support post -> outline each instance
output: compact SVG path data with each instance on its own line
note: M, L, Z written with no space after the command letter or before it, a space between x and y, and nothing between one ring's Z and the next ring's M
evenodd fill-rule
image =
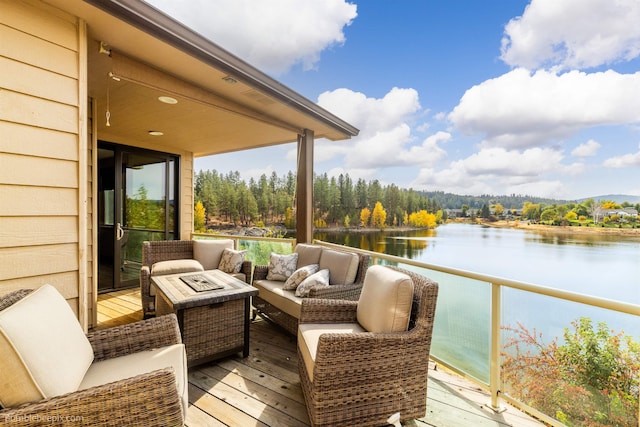
M296 191L296 237L297 243L311 243L313 239L313 160L314 132L306 128L302 134L298 135L298 153Z
M497 413L505 412L506 408L500 405L500 395L501 369L500 364L501 342L501 331L500 327L501 313L501 288L499 284L491 283L491 305L490 360L490 385L491 400L489 407Z

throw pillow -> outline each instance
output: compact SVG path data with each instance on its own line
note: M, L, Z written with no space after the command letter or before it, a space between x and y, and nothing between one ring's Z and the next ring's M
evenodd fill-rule
M303 266L295 271L285 282L282 289L289 290L294 290L308 277L319 271L319 264L313 264L311 265Z
M284 281L288 279L297 269L298 254L294 253L286 255L271 253L270 258L267 275L267 280Z
M296 290L295 295L299 297L308 297L309 293L312 288L323 287L329 287L329 278L330 274L328 269L324 269L313 274L307 278L298 286Z
M226 273L231 274L239 273L241 270L247 250L236 250L225 248L223 251L218 269Z

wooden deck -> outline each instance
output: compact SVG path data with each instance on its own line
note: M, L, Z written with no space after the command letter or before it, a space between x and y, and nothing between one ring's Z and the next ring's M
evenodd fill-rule
M243 359L240 354L189 370L189 407L186 426L308 426L309 422L299 381L295 339L270 323L259 318L251 324L250 355ZM501 427L506 426L529 427L544 425L511 407L501 414L496 414L482 406L489 401L489 395L456 375L450 374L432 365L429 370L427 414L425 418L405 423L404 426L470 427ZM142 316L139 290L123 290L98 296L98 327L103 328L139 320Z

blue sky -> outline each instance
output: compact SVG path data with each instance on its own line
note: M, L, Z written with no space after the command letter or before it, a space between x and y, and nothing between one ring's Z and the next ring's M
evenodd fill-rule
M608 194L640 195L640 2L636 0L489 0L481 1L455 0L351 1L329 0L147 0L155 6L360 129L360 136L344 142L316 141L314 172L335 175L346 172L355 180L359 178L421 190L471 194L515 194L571 199ZM258 150L196 159L195 169L238 170L244 179L295 170L295 143Z

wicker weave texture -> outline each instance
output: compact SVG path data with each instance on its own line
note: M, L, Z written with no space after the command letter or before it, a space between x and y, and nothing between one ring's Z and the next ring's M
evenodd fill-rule
M189 363L221 353L244 347L245 303L244 299L239 299L216 304L183 309L183 326L182 339L186 347L187 359ZM164 298L158 298L158 313L172 312L172 308Z
M0 411L0 426L68 426L72 425L93 426L137 426L142 427L183 426L185 417L176 385L176 376L172 369L162 369L134 377L53 398ZM87 335L95 352L96 361L157 347L181 342L176 316L172 315L100 331ZM0 297L0 307L6 308L28 294L31 290L21 290Z
M426 413L428 363L438 289L438 285L425 277L410 271L389 267L408 274L414 282L414 298L410 328L406 332L386 333L323 334L319 340L312 382L299 352L299 364L301 383L311 423L315 426L357 425L362 426L385 425L388 417L393 413L400 412L402 421L423 417ZM355 321L355 304L351 302L320 300L303 301L300 323L323 323ZM338 315L342 304L346 314Z

